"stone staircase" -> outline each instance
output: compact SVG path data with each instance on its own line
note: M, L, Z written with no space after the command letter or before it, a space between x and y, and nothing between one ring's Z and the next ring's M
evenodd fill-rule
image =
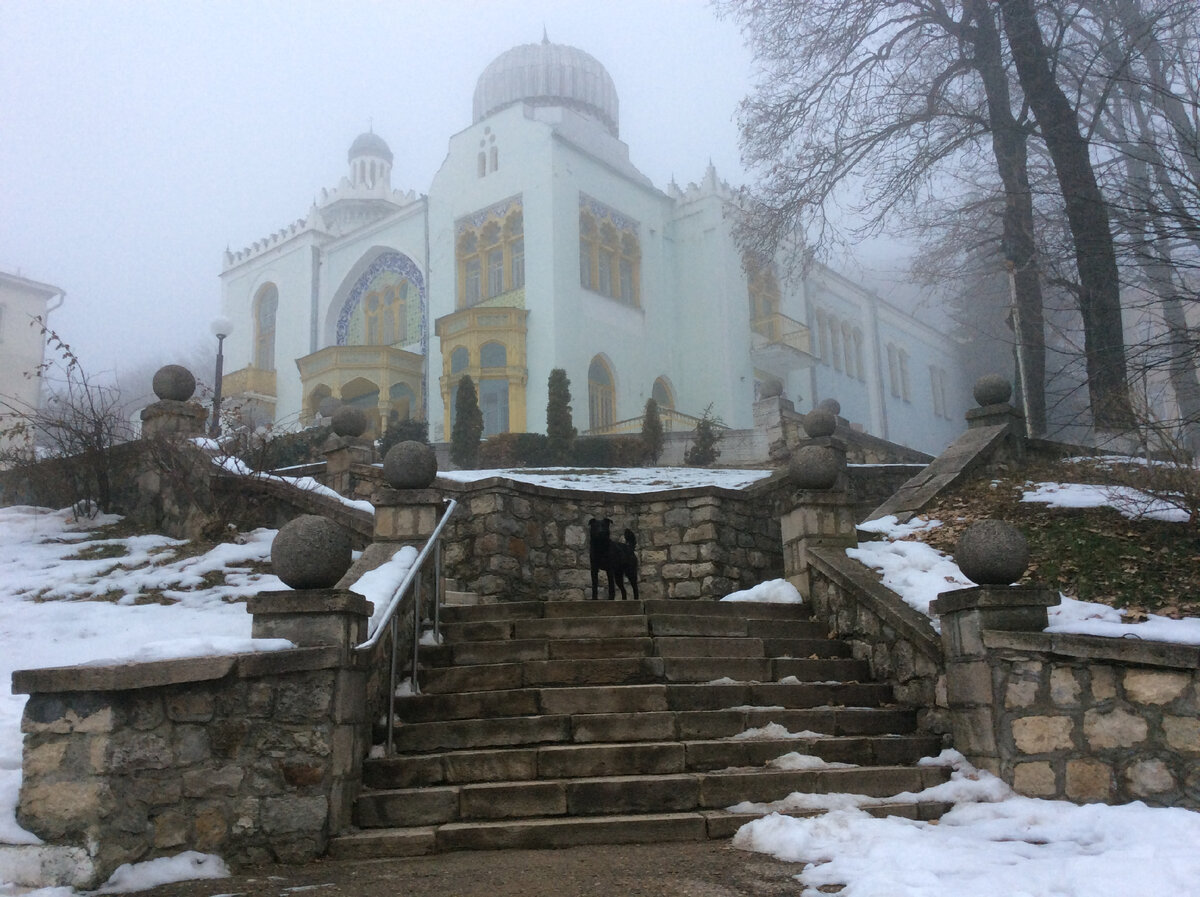
M940 737L917 732L914 713L892 704L892 689L869 680L869 669L796 605L604 600L577 602L530 602L446 608L443 644L422 649L422 695L396 698L395 757L368 759L354 817L357 830L333 839L329 855L339 858L385 857L468 849L550 847L595 843L696 840L728 837L756 814L726 811L738 802L779 800L792 792L888 795L922 789L947 779L946 769L913 765L917 759L940 751ZM939 817L946 804L893 804L873 811L926 819ZM766 765L789 751L848 766L791 769ZM803 737L736 736L773 723Z

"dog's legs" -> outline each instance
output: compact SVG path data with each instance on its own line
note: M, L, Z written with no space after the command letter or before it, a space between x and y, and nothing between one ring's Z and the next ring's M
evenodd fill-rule
M592 566L591 571L591 596L592 600L597 600L598 596L598 589L599 571L596 566Z
M615 574L613 570L606 570L608 594L608 600L615 600L615 595L616 587L619 583L619 574Z

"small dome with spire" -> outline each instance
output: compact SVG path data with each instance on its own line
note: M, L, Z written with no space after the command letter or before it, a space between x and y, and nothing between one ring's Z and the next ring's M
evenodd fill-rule
M361 133L354 141L348 152L348 161L352 161L361 156L370 156L383 159L390 165L393 161L393 154L386 142L372 131Z
M600 122L614 137L618 136L618 100L614 82L602 64L589 54L575 47L550 42L545 33L541 43L522 44L503 53L487 66L477 81L473 101L473 119L476 123L498 111L519 102L540 106L564 106Z

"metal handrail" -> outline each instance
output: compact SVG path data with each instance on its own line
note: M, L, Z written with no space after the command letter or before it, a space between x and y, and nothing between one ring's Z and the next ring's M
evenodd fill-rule
M444 512L421 551L388 601L386 608L375 629L364 642L355 647L355 651L365 652L374 649L385 630L390 631L391 641L387 711L386 752L390 756L393 750L398 631L397 626L397 613L409 588L413 588L412 672L413 693L419 695L418 670L420 635L421 582L420 575L431 552L434 556L434 587L432 622L435 640L440 642L440 605L442 572L441 557L441 533L459 503L454 499L447 499Z

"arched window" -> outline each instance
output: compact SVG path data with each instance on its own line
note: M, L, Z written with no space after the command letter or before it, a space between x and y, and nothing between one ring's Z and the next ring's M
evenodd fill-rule
M507 364L506 353L506 348L502 343L491 342L483 345L480 350L480 364L481 368L504 368Z
M588 374L589 420L589 428L593 430L609 426L615 422L615 391L612 373L607 363L597 355L590 364Z
M481 178L485 176L487 172L487 160L484 151L479 151L477 159L477 176Z
M863 348L864 340L863 331L859 328L855 328L853 332L853 339L855 366L857 377L860 381L865 381L866 377L864 363L864 355Z
M584 288L634 307L640 306L640 244L635 223L593 201L581 198L580 227L580 283Z
M665 377L659 377L654 383L652 389L652 397L658 405L660 409L675 409L675 400L673 390L669 382Z
M518 202L510 203L476 216L469 222L459 222L456 255L458 271L458 308L469 308L524 286L525 280L524 247L522 211Z
M456 348L451 352L450 363L450 374L458 373L466 369L469 364L469 354L466 348L461 346Z
M258 291L254 305L255 336L254 341L254 368L271 371L275 369L275 345L276 321L278 306L278 290L274 284L266 284Z
M390 410L395 413L398 419L402 421L410 419L416 403L416 394L408 384L398 383L391 386L389 390Z

